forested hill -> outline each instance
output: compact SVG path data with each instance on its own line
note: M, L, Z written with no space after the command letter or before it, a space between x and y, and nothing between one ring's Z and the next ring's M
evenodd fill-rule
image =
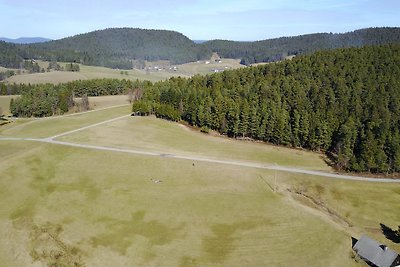
M227 58L241 58L244 65L262 62L270 62L282 60L287 56L309 54L316 51L350 47L359 47L367 45L380 45L390 43L400 43L400 28L393 28L385 27L383 28L370 28L358 30L351 32L338 34L326 33L320 33L304 35L293 37L285 37L253 42L239 42L220 40L209 41L202 44L205 48L216 52L221 56Z
M240 42L216 40L197 44L182 34L174 31L137 29L131 28L112 28L78 35L58 40L42 43L23 45L14 45L0 42L0 66L17 67L25 59L41 59L49 61L76 62L88 65L93 65L124 69L132 69L132 60L136 60L135 65L143 65L143 60L153 61L160 60L168 60L175 64L184 63L209 58L214 51L224 58L242 58L242 64L248 65L252 63L278 61L289 55L298 55L309 54L316 51L350 47L359 47L365 45L379 45L400 42L400 28L370 28L342 34L336 34L322 33L305 35L294 37L286 37L254 42Z
M232 137L244 137L276 144L325 151L330 155L338 168L353 171L364 171L386 173L400 172L400 44L381 46L343 49L317 52L310 56L299 56L292 60L279 63L228 71L208 76L195 76L188 80L173 77L168 82L159 82L151 89L146 90L143 101L134 103L134 110L143 113L153 112L160 117L176 120L183 119L189 123L201 127L205 131L212 129Z
M19 48L15 44L9 43L3 42L5 41L0 41L0 66L1 66L9 68L19 68L19 64L23 61L23 59L21 55L22 53Z
M131 60L146 60L150 61L163 60L169 60L175 64L195 61L201 59L209 58L211 54L206 48L199 46L182 34L174 31L158 30L151 30L128 28L111 28L78 35L62 39L44 43L27 45L23 47L26 52L25 57L40 58L48 60L55 59L59 61L71 61L80 62L87 65L97 65L115 68L132 68L132 64Z
M22 37L14 39L10 38L2 37L0 37L0 41L9 42L7 43L23 44L40 43L44 42L51 41L51 39L40 37Z

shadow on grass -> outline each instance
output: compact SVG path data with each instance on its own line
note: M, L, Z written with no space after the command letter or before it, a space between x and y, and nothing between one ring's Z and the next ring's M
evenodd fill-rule
M380 225L382 232L388 240L390 240L395 243L400 243L400 228L399 231L397 231L394 230L382 223L380 223Z
M352 249L358 241L359 240L353 237L351 237L352 243Z
M93 246L96 247L100 245L109 247L120 253L122 255L126 255L126 251L134 242L136 236L141 236L147 239L152 246L161 246L171 242L179 237L179 232L185 227L184 223L176 227L171 227L168 225L156 220L145 220L145 216L146 212L144 210L140 210L131 215L131 219L126 221L108 217L103 217L99 219L99 222L105 225L107 229L105 232L96 236L92 237L91 241Z

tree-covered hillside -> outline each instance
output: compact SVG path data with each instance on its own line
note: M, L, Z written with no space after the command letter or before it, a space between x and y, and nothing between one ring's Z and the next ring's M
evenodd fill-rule
M190 79L172 78L168 81L156 83L151 89L146 90L142 101L134 104L134 110L143 113L154 113L160 117L176 120L181 118L191 124L205 129L210 128L232 137L250 138L276 144L325 151L334 161L337 168L352 171L364 171L384 173L400 172L400 44L382 46L344 49L332 51L318 52L310 56L302 56L279 63L230 71L207 76L196 76Z
M87 33L49 42L26 45L17 45L0 42L0 66L17 67L23 59L41 59L49 61L74 62L78 63L124 69L133 68L132 60L141 61L146 60L150 61L163 60L168 60L172 63L184 63L209 58L214 51L224 58L242 58L242 64L248 65L252 63L278 61L289 55L298 55L309 54L316 51L350 47L359 47L365 45L379 45L400 42L400 28L370 28L342 34L333 34L323 33L273 39L254 42L240 42L216 40L200 44L196 44L180 33L161 30L150 30L127 28L114 28Z
M198 46L192 41L182 34L174 31L156 30L150 30L127 28L113 28L109 29L96 31L45 43L27 45L23 47L26 52L25 57L39 58L47 60L55 59L58 61L73 61L82 63L88 65L94 65L105 66L115 68L132 68L131 60L146 60L150 61L165 60L169 60L173 63L184 63L209 57L212 53L205 48Z
M9 68L19 68L20 63L24 60L23 59L21 55L21 52L15 44L7 43L3 41L0 41L0 66L6 67Z
M351 32L339 34L325 33L320 33L304 35L293 37L285 37L254 42L239 42L219 40L214 40L201 44L208 49L218 53L221 56L227 58L242 58L242 64L249 64L263 62L270 62L282 60L287 56L309 54L316 51L350 47L359 47L367 45L380 45L390 43L396 43L400 42L400 28L371 28L358 30Z

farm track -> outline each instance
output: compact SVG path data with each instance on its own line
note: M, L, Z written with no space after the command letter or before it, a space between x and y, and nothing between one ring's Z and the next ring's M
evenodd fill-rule
M200 162L204 162L218 164L230 165L253 168L272 170L293 173L311 175L336 179L370 182L393 183L400 183L400 179L369 177L348 175L318 171L307 170L296 168L273 165L244 161L240 161L224 159L217 159L204 157L190 156L158 152L159 151L150 151L130 149L110 147L104 146L83 144L54 140L56 138L94 127L128 117L131 115L125 115L119 117L96 123L69 131L45 138L24 138L4 137L0 137L0 141L30 141L54 144L80 148L125 153L147 156L161 157ZM73 116L73 114L68 115L69 116Z

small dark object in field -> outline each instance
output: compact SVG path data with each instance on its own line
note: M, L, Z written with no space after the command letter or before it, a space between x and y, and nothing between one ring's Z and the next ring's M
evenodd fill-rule
M155 183L160 183L164 181L157 179L156 179L151 178L150 180Z

